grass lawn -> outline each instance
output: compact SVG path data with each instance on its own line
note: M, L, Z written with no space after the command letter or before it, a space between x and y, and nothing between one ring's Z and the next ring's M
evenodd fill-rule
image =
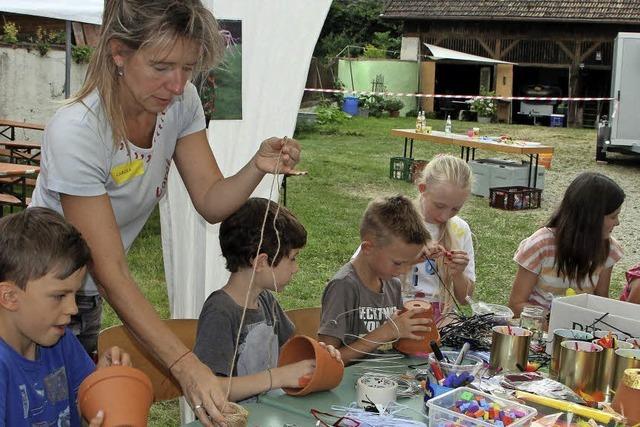
M292 282L278 297L286 309L319 305L323 287L338 268L349 259L358 245L358 226L361 215L368 202L375 196L401 193L415 198L417 191L411 184L389 179L389 158L402 155L402 139L388 136L391 128L413 128L415 121L410 118L355 118L332 130L302 132L297 137L303 148L303 158L298 168L309 171L309 176L288 179L288 206L300 219L308 230L308 244L299 257L300 271ZM528 211L510 212L489 208L487 199L471 195L460 215L469 222L474 235L477 280L476 299L506 304L516 267L512 257L521 240L529 235L542 224L559 201L566 186L576 174L584 170L598 170L614 178L629 194L622 213L622 225L613 232L627 249L639 241L632 232L640 228L640 224L625 224L625 213L635 213L635 206L640 206L640 196L636 189L640 176L640 169L633 165L596 165L594 160L595 130L495 125L480 125L483 135L509 134L514 137L553 145L556 149L551 170L547 174L542 208ZM159 216L157 210L129 253L129 262L135 278L163 317L169 317L161 255ZM153 405L151 426L178 425L178 411L176 401ZM413 158L429 159L437 153L446 152L459 155L460 149L416 141ZM614 270L611 295L618 295L623 279L624 268L639 260L637 252L629 251L632 257L626 257ZM478 124L454 122L452 131L461 133ZM120 322L108 308L106 309L104 327ZM476 157L497 157L501 154L477 150ZM444 129L443 121L429 120L434 129Z

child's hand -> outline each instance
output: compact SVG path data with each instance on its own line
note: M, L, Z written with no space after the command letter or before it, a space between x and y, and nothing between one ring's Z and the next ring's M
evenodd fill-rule
M274 375L274 386L277 387L303 388L308 383L315 370L315 360L311 359L308 359L278 368L272 369L272 375Z
M97 365L98 368L102 368L114 365L132 366L131 365L130 355L115 345L103 353L98 362Z
M319 342L320 346L326 349L330 354L333 358L342 363L343 363L340 351L333 346L331 345L327 345L327 344L323 342Z
M458 275L464 272L469 262L469 257L467 252L459 250L452 250L445 256L444 263L448 267L449 271L452 276Z
M101 427L104 420L104 412L101 410L99 410L95 417L90 421L89 427Z
M418 332L427 332L431 330L432 319L424 318L412 318L416 315L425 312L425 309L421 308L415 308L398 314L398 312L391 317L390 321L394 321L398 329L394 331L394 335L399 335L395 338L423 339L414 333ZM390 327L395 328L392 324Z
M447 252L445 248L441 245L434 242L430 242L429 244L425 245L423 249L418 256L414 263L415 264L420 264L429 259L436 259L440 257L440 256L444 256Z

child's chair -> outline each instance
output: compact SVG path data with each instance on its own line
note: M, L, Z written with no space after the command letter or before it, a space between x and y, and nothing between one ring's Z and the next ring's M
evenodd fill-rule
M98 350L99 356L106 350L114 346L120 347L130 355L133 367L142 371L151 379L154 393L154 402L174 399L183 395L178 383L166 368L159 363L135 338L128 329L122 325L117 325L105 329L100 332L98 340ZM188 349L193 349L195 344L197 325L197 319L168 319L163 321L169 328L184 344Z
M317 333L320 325L321 307L312 307L310 308L293 309L285 312L287 316L295 325L295 335L304 335L315 339L319 339Z

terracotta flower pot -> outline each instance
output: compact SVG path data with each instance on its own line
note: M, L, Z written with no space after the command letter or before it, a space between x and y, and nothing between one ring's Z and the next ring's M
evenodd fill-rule
M433 311L430 303L422 300L410 300L405 303L403 312L411 309L420 308L424 308L426 311L413 317L416 318L427 318L432 320L431 330L427 332L417 332L416 334L423 338L418 340L404 338L399 340L394 343L394 348L399 351L405 354L412 355L423 353L430 353L433 351L430 345L430 341L435 341L440 345L440 338L438 330L433 319Z
M637 404L640 402L640 369L626 369L624 372L623 377L618 386L612 405L614 410L626 417L628 425L635 425L640 423L640 405Z
M282 388L286 393L293 396L303 396L313 392L333 389L339 385L343 377L344 369L342 363L333 358L325 348L321 347L318 341L306 336L298 335L290 339L281 349L278 364L279 367L309 359L315 359L316 363L316 367L314 372L310 379L300 379L301 388Z
M103 427L115 427L120 426L143 427L147 425L147 419L150 407L153 401L153 391L151 381L142 371L126 366L112 366L96 370L83 381L79 389L78 400L81 413L86 419L91 420L101 408L104 412L104 418Z

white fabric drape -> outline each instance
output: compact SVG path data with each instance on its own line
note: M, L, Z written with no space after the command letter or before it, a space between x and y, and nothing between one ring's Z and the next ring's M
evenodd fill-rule
M215 0L209 2L215 16L220 19L242 20L242 120L226 121L212 121L209 127L209 141L224 176L235 174L254 154L261 141L271 136L292 136L313 50L332 0ZM176 169L173 165L169 174L167 195L160 204L164 261L171 312L173 318L197 318L207 296L224 285L228 277L218 242L218 225L208 225L195 211ZM268 197L273 176L268 174L255 191L254 196ZM192 413L186 410L182 402L182 423L192 420Z

